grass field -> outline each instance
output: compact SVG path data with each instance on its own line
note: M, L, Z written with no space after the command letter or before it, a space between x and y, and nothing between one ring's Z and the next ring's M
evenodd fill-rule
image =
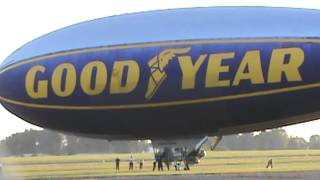
M149 153L141 154L132 154L136 160L145 159L144 170L139 170L137 162L135 165L135 170L131 172L128 171L128 159L131 154L92 154L65 156L50 156L28 157L12 157L0 158L0 161L4 162L4 174L8 176L24 179L49 179L73 177L90 177L113 176L126 176L149 175L191 174L230 173L270 172L308 171L320 171L320 150L279 150L275 151L218 151L208 152L207 156L201 160L200 164L191 167L191 171L174 171L172 166L170 171L165 170L164 172L152 171L153 154ZM114 160L117 156L121 159L120 168L120 172L116 174ZM273 159L274 169L266 169L266 163L271 158Z

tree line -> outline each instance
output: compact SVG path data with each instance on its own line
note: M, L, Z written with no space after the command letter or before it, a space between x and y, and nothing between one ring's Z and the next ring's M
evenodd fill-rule
M26 130L23 132L14 134L6 138L0 142L0 155L4 156L15 155L15 156L20 155L48 154L57 155L66 154L73 155L71 154L90 153L121 153L138 152L149 151L150 146L148 141L110 141L102 139L97 139L81 137L61 133L49 130Z
M64 134L49 130L43 130L39 131L33 130L27 130L23 132L11 135L0 142L0 156L12 156L42 154L50 154L54 155L88 153L127 153L144 152L152 150L152 146L149 141L109 141L101 139L95 139L87 138ZM298 137L289 137L284 129L274 129L268 131L257 133L249 133L234 135L224 136L222 140L218 145L217 150L250 150L281 149L320 149L320 135L315 135L311 136L308 143L305 139ZM215 139L211 137L204 147L208 149Z
M307 142L303 137L289 137L285 130L281 128L277 128L279 129L274 129L258 133L249 133L234 135L224 136L222 140L218 145L217 149L226 150L271 150L292 149L320 149L320 135L312 135ZM208 143L207 146L208 148Z

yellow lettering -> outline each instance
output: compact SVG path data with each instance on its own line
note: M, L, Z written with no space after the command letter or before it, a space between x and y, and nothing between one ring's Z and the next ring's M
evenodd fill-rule
M140 70L139 66L136 61L131 60L127 60L125 61L119 61L114 63L113 72L112 71L111 81L110 94L114 94L127 93L132 92L136 87L138 83L140 76ZM126 82L122 85L123 80L123 76L125 68L126 66L127 68L127 77Z
M103 91L106 87L107 81L107 68L105 64L103 62L99 61L93 61L95 62L91 62L84 66L84 67L81 73L80 82L81 87L84 92L89 95L97 95L103 92ZM93 77L92 78L94 69L96 70L96 74L94 78ZM92 80L94 79L96 81L95 82L92 88L91 84L92 86Z
M46 69L45 67L41 65L37 65L37 66L32 67L27 73L25 80L25 85L26 91L29 96L34 99L47 98L48 96L48 81L46 80L40 80L37 82L37 86L35 90L36 76L40 71L40 73L44 73Z
M204 54L202 55L200 55L196 62L193 65L191 56L182 56L178 57L178 59L182 73L183 76L182 81L182 89L194 89L195 87L195 82L197 73L200 67L206 58L208 56Z
M70 96L74 91L76 86L76 78L77 80L76 70L73 64L67 63L63 63L56 67L56 68L53 73L52 77L52 81L51 84L54 92L57 96L64 97ZM65 79L64 84L62 84L64 72L65 74ZM61 86L64 85L64 88Z
M229 72L229 66L225 65L222 65L222 61L224 60L231 59L235 57L235 53L233 52L229 52L231 53L224 53L212 54L210 55L208 64L207 69L205 88L217 87L230 86L230 80L220 80L220 73L227 72Z
M260 84L264 83L264 80L262 68L260 55L260 51L256 50L254 51L248 51L243 58L239 67L237 71L233 82L233 86L236 86L240 84L241 80L250 80L252 84ZM247 72L244 71L247 69Z
M299 70L300 66L303 64L304 60L304 51L300 48L282 48L278 49L273 50L270 62L268 76L268 83L274 83L281 82L282 77L283 73L286 77L287 81L301 81L302 79ZM288 57L288 61L289 62L285 63L285 58Z

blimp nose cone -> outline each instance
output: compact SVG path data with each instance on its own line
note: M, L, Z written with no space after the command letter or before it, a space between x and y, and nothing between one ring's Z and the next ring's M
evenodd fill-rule
M24 88L23 84L23 76L22 71L18 68L13 67L15 66L9 67L6 63L2 63L0 66L0 104L6 109L10 112L23 119L29 122L28 117L28 113L24 113L27 111L22 105L24 104L23 95ZM7 122L11 119L6 119ZM34 121L33 124L37 124ZM3 126L5 125L4 123Z
M7 97L11 97L15 96L18 92L17 93L18 89L12 89L11 88L17 85L17 84L14 83L14 80L12 83L12 78L17 74L11 74L14 76L9 76L5 75L7 70L6 69L3 63L0 66L0 102L3 104L7 98ZM11 89L11 91L9 90ZM13 90L15 91L12 91Z

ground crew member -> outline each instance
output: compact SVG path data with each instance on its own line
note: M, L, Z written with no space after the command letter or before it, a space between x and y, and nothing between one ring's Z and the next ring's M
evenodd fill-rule
M153 171L155 171L157 163L157 161L155 159L153 162Z
M190 171L189 165L187 160L185 160L185 166L184 170L188 171L189 169Z
M165 161L165 165L166 165L168 172L170 169L170 163L167 159L167 161Z
M175 165L175 170L178 171L180 170L180 162L176 162Z
M115 160L116 164L116 171L118 172L120 169L120 160L118 156Z
M1 161L0 164L0 180L3 174L3 165Z
M270 168L268 167L273 168L273 163L271 158L267 163L267 164L266 168Z
M139 163L139 169L142 170L143 168L144 160L142 158Z
M162 158L159 158L158 161L158 171L161 171L159 170L163 171L163 165Z
M134 162L132 155L131 155L129 159L129 170L133 170L133 160Z

